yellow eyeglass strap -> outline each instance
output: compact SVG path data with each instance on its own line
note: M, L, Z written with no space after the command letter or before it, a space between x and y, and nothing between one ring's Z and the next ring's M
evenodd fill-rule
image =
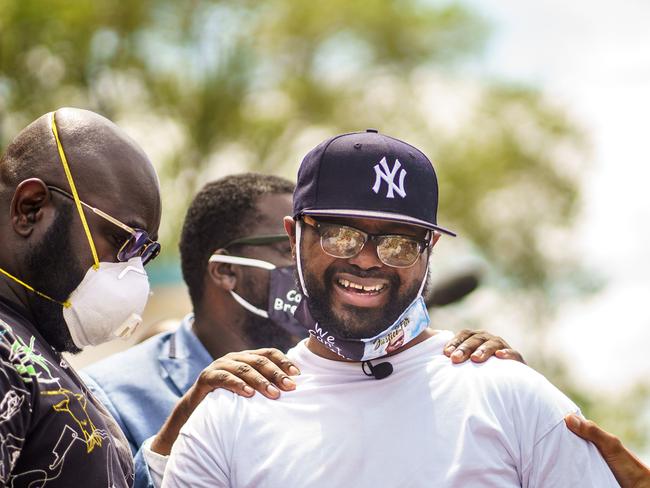
M67 299L65 302L60 302L39 291L1 268L0 267L0 272L9 278L15 281L34 293L48 300L61 305L65 308L69 308L71 305Z
M86 234L93 258L94 262L93 267L96 271L99 267L99 261L95 246L82 207L80 199L74 182L71 173L58 133L55 118L56 112L52 112L52 119L51 123L52 129L56 142L61 161L74 198L74 201L81 219L82 225Z

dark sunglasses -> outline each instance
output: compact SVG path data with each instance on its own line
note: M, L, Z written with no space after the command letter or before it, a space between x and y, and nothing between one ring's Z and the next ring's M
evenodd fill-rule
M424 239L398 234L377 235L368 233L353 227L327 222L319 222L308 216L302 216L303 222L311 227L319 234L321 247L326 254L336 258L349 259L360 253L367 241L375 241L378 258L384 264L391 267L406 268L413 266L424 251L430 244L431 236L429 231Z
M134 257L140 257L144 265L153 260L160 252L161 246L157 241L153 241L145 230L131 227L125 224L106 213L80 200L79 201L82 205L97 215L129 233L129 237L119 249L116 257L118 261L123 262L128 261ZM74 201L73 195L62 189L51 185L47 185L48 189L64 196Z

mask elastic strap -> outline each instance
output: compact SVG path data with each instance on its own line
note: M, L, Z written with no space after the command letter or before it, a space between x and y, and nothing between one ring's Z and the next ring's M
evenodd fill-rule
M80 199L74 182L71 173L66 156L63 149L58 133L55 118L56 112L52 112L51 126L56 142L59 154L67 179L69 183L74 200L76 206L81 219L82 225L86 234L94 261L93 269L97 270L99 267L99 261L95 246L82 208Z
M236 301L244 308L250 312L257 315L262 317L268 319L268 312L256 307L247 301L239 295L233 291L230 291L231 294Z
M423 280L419 289L418 294L417 296L421 296L427 280L429 269L429 260L427 257L427 265L425 269L425 273L423 279Z
M273 270L277 268L274 264L261 260L251 258L241 257L219 254L214 254L209 258L209 262L218 262L222 263L240 265L256 267L268 270Z
M0 268L0 273L8 277L32 292L45 299L63 306L65 308L69 308L71 305L69 300L62 302L58 301L39 291L34 288L23 281L4 270L4 269Z
M302 220L298 220L296 223L296 253L297 269L299 277L300 283L304 296L309 296L306 287L303 275L301 263L301 254L300 250L301 248L302 226Z
M209 258L209 262L215 262L247 266L262 268L270 271L277 268L274 264L261 260L250 258L218 254L214 254ZM230 293L237 303L250 312L264 318L268 319L268 312L256 307L236 293L231 290Z

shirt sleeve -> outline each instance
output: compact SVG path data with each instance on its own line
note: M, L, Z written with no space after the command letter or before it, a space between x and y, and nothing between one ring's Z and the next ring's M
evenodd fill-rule
M134 441L122 419L117 409L111 400L109 396L95 379L85 372L83 370L79 375L88 389L102 404L108 411L124 434L129 443L133 456L135 456L139 447Z
M35 378L30 375L30 364L14 364L7 358L3 348L0 358L0 485L5 486L14 468L16 462L20 454L28 432L32 415L32 397ZM17 368L23 368L20 372Z
M135 465L136 478L134 488L160 488L162 485L162 480L164 472L169 456L162 455L151 450L151 445L154 435L144 441L134 459Z
M164 472L162 488L180 488L190 486L194 488L223 487L230 487L228 463L225 453L223 435L227 436L233 424L223 420L228 417L229 406L217 400L230 392L216 391L209 394L200 404L183 427L174 444Z
M615 488L619 486L608 466L594 445L582 439L569 431L563 419L537 442L533 449L530 469L523 480L522 487L527 488L537 488L553 486L583 486L593 488Z

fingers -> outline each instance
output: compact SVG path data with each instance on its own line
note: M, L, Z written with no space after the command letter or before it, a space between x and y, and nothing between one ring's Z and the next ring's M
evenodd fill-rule
M223 364L222 360L220 365L215 365L216 361L206 368L200 375L195 384L196 389L199 395L199 401L211 391L221 388L228 390L239 395L249 397L253 395L255 391L248 383L226 369L227 365Z
M595 445L607 463L619 484L623 488L638 488L650 486L650 469L643 462L624 446L617 437L601 429L597 424L573 414L565 416L565 422L569 430L585 440L590 441Z
M482 330L475 331L464 329L455 336L452 340L448 342L443 351L445 355L451 358L453 363L460 363L465 361L470 358L474 362L483 362L494 355L502 359L512 359L525 363L520 353L510 348L506 341L499 337Z
M452 338L446 345L443 351L446 356L450 357L456 348L460 345L467 339L479 331L472 331L468 329L463 329Z
M525 360L524 360L522 355L517 351L513 349L509 348L507 349L499 349L494 352L495 356L500 359L508 359L517 361L526 364Z
M300 374L300 370L286 357L286 355L279 350L274 348L264 348L256 350L244 351L253 354L255 354L266 357L272 361L277 365L287 374L291 376L296 376Z
M465 361L471 357L475 361L480 362L484 361L493 354L495 350L503 348L504 341L484 331L462 331L456 338L463 339L454 349L450 356L453 363L460 363ZM469 337L466 332L470 333Z
M268 398L275 399L280 396L280 390L289 391L294 390L296 385L289 375L296 375L300 373L297 367L277 349L268 348L254 351L245 351L234 353L230 353L215 361L202 372L197 382L203 391L209 392L217 388L223 388L240 395L249 397L258 391Z
M575 414L570 414L565 417L565 422L570 430L580 437L595 444L605 459L618 456L624 449L620 440L615 436L601 429L597 424L592 421L583 419Z

